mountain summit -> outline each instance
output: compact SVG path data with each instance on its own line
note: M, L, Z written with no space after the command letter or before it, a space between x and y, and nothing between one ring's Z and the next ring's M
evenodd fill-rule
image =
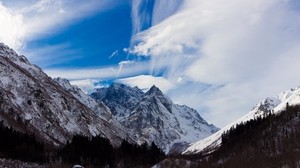
M126 110L133 106L142 99L142 98L144 94L141 90L136 87L132 88L123 84L115 83L113 83L110 87L106 88L97 88L95 92L91 93L91 97L92 97L99 102L103 102L110 108L113 115L119 120L121 120L124 116L128 115Z
M154 142L167 153L174 145L190 143L194 140L201 139L210 135L218 130L215 126L209 124L200 116L196 110L185 106L174 104L171 99L164 95L160 89L154 85L145 93L136 87L133 88L122 84L113 83L110 87L98 89L90 95L99 102L103 101L109 108L113 109L113 113L124 127L130 130L134 138L139 144Z

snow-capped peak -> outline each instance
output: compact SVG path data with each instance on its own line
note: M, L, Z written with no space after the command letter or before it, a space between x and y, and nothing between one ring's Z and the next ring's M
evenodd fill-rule
M292 105L300 104L300 87L296 87L298 88L288 90L280 93L278 96L274 97L269 97L265 99L256 105L250 112L239 119L229 124L214 134L206 138L192 144L182 153L185 154L193 154L201 152L210 152L214 150L220 146L221 144L221 137L223 133L223 132L227 131L232 127L240 123L248 121L257 117L263 117L267 114L271 112L272 113L279 113L285 109L287 104Z
M163 95L162 91L157 87L154 85L153 85L146 94L152 95L153 94L159 95Z
M180 144L180 145L192 142L198 139L206 137L219 129L214 126L209 124L193 109L186 106L182 106L174 104L171 99L164 95L160 89L154 85L145 94L137 87L134 88L120 84L111 84L113 85L107 88L97 89L96 92L91 94L95 99L104 101L105 104L112 109L113 113L121 123L125 127L132 131L133 136L139 144L146 142L150 143L153 141L166 152L169 152L170 148L175 144Z

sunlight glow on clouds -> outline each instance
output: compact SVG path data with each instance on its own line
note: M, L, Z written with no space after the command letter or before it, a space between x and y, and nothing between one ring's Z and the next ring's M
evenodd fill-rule
M21 46L22 45L22 41L25 35L24 27L23 22L23 16L20 14L16 13L11 10L4 7L0 1L0 25L1 29L0 34L0 41L14 48L17 48Z

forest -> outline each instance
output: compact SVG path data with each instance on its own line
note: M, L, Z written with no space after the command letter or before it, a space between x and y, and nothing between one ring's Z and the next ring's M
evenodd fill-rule
M154 142L149 145L145 143L141 145L131 144L124 140L118 148L113 148L109 140L99 136L93 137L87 137L80 135L75 135L70 142L69 142L64 146L60 148L50 147L38 141L34 134L30 135L16 131L11 128L4 126L3 122L0 122L0 158L15 159L28 162L38 162L43 165L52 165L54 162L56 166L64 167L62 165L69 166L76 164L86 165L85 167L137 167L143 166L148 167L152 166L162 160L166 157L162 150L157 147Z
M80 135L74 136L71 141L64 146L58 149L52 148L38 141L33 133L31 135L18 132L8 127L4 126L3 122L0 122L0 158L8 158L34 162L40 162L44 164L56 163L66 165L82 164L88 167L150 167L161 161L160 165L163 167L186 167L233 168L240 168L241 166L246 168L275 167L280 167L295 168L300 167L300 106L290 106L288 103L285 110L278 114L275 114L271 111L265 113L265 116L256 118L249 121L238 124L222 134L222 145L212 153L203 155L202 154L183 156L166 156L154 143L141 145L131 144L124 140L119 148L115 148L111 145L109 140L99 136L93 137L87 137Z
M273 114L271 111L267 113L265 117L260 117L237 125L222 135L222 145L212 156L205 164L210 167L216 166L217 167L239 167L243 164L243 167L299 167L300 165L300 106L291 106L287 103L286 109L279 114Z

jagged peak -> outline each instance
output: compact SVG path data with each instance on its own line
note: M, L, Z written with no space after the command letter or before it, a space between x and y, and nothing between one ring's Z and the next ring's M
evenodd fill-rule
M53 78L53 80L59 84L59 85L68 90L73 90L75 91L76 89L77 93L80 89L81 90L78 86L72 85L69 80L65 78L57 77L58 78Z
M14 58L13 61L16 61L17 60L27 64L31 64L30 63L27 58L28 57L26 57L23 55L18 55L18 54L15 50L11 48L7 45L1 42L0 43L0 56L6 57L9 58Z
M158 95L164 95L162 92L157 86L154 85L149 89L150 90L146 92L146 94L151 95L153 94Z
M19 55L11 48L5 44L0 42L0 52L2 53L6 53L5 57L6 56L13 56L11 55L16 56ZM27 57L23 56L21 57L25 57L25 58Z
M122 83L113 82L110 86L109 88L115 90L123 90L127 92L127 91L136 93L140 95L143 95L144 94L142 90L137 87L138 86L132 87Z
M10 49L7 45L1 42L0 43L0 47L1 49L5 48L6 49Z
M140 90L141 92L141 90L138 86L134 86L133 89L136 90Z
M130 87L126 85L121 83L113 82L110 87L113 88L117 89L124 88L128 88Z
M56 80L54 81L65 83L70 84L69 80L65 78L57 77L58 78L53 78L53 80Z

